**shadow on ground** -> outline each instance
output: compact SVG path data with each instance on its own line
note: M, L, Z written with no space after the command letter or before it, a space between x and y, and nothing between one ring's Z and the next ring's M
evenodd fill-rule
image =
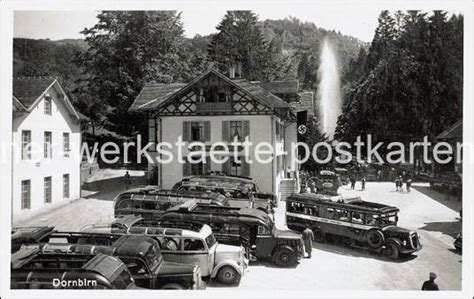
M462 231L462 222L460 221L454 221L450 222L434 222L426 223L425 226L420 228L420 229L428 231L440 232L453 238L456 238L457 234Z
M453 196L449 196L446 194L441 193L427 186L421 186L413 185L412 188L429 197L433 200L457 212L459 212L462 207L462 201L460 201L454 197Z
M120 192L126 190L125 181L124 177L118 177L102 180L86 183L83 184L82 188L86 190L98 192L85 198L92 198L102 200L112 201ZM132 184L131 187L142 185L146 185L146 176L141 176L139 177L131 177Z

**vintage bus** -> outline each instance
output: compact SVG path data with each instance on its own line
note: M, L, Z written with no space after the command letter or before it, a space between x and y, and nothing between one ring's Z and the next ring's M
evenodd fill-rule
M202 191L184 191L162 190L155 186L148 186L131 189L121 192L114 200L114 216L116 217L126 215L138 215L146 217L150 216L152 217L160 215L169 208L183 203L189 200L195 200L199 202L211 204L219 206L229 206L228 199L224 196L218 193Z
M180 191L185 191L189 190L218 192L226 196L229 200L229 206L255 208L267 211L269 201L275 208L278 203L277 197L274 194L260 191L256 181L251 178L246 177L222 175L214 174L216 175L211 175L189 176L184 178L173 186L171 190ZM253 197L253 199L250 198L250 193Z
M322 170L318 172L317 176L310 178L315 181L316 192L320 194L337 195L338 189L342 184L337 173L327 170Z
M410 254L419 251L422 247L417 232L402 228L397 226L399 208L361 200L359 197L353 198L340 199L336 201L309 194L294 194L287 199L286 206L286 220L288 228L299 231L307 227L312 228L316 242L324 242L327 237L331 237L347 245L366 248L374 251L381 252L387 257L394 260L398 259L400 255Z

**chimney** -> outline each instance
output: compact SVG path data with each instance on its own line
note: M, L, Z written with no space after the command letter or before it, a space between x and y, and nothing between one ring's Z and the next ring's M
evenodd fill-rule
M232 64L229 68L229 77L230 79L234 79L235 77L235 73L236 69L234 64Z

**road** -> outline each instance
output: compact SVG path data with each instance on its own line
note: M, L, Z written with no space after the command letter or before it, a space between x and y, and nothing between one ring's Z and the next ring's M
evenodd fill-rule
M397 206L400 210L399 219L399 226L418 231L424 248L412 256L401 261L390 261L381 256L363 251L326 243L313 243L313 259L302 259L296 268L283 269L264 262L251 264L238 289L251 290L260 290L265 289L280 290L419 290L424 280L428 279L428 272L434 272L438 274L437 282L441 290L461 290L462 255L454 250L452 245L455 235L462 230L458 212L461 206L460 202L446 200L444 196L428 188L427 184L414 184L412 191L408 193L396 193L394 183L376 182L367 182L366 191L350 190L348 186L341 187L340 192L345 196L357 195L366 200ZM111 219L113 212L112 203L109 199L110 193L106 192L107 196L103 199L83 199L19 225L54 225L61 230L77 230L87 224ZM276 210L276 223L281 228L285 228L284 213L284 202ZM107 184L107 191L114 185ZM211 288L216 285L210 283Z

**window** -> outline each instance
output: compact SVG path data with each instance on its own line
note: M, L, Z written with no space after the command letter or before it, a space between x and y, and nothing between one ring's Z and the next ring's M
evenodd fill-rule
M210 87L205 89L204 88L202 101L208 103L223 103L228 102L228 98L229 98L227 93L224 89L220 89L216 86L217 87Z
M69 133L63 133L63 145L64 157L69 157L70 147L70 142Z
M270 235L270 231L265 227L261 226L258 226L258 235Z
M52 101L50 96L48 95L46 95L44 101L44 113L47 115L51 115L52 109Z
M69 190L69 174L64 174L63 177L63 198L69 198L70 195Z
M334 217L334 209L332 208L327 208L327 213L326 218L331 219L335 218Z
M237 159L236 161L234 157L232 157L229 159L230 163L230 175L234 175L239 176L243 175L242 170L242 159L243 161L244 157L239 157L238 161Z
M22 131L22 141L21 139L22 145L22 159L24 160L29 159L27 160L31 159L31 145L30 147L31 139L31 131Z
M204 251L205 249L204 243L200 240L192 239L184 239L184 250L187 251Z
M45 132L44 133L44 158L51 158L52 156L52 133L47 131Z
M190 163L191 175L200 175L204 174L204 169L203 162L198 162L200 163Z
M335 218L336 220L345 221L349 221L349 211L345 210L336 209L335 212Z
M30 180L25 180L21 182L21 209L30 209L31 207L31 185Z
M243 122L241 121L230 121L230 129L231 139L233 140L236 138L240 141L244 139L243 130Z
M203 141L204 139L204 127L202 122L191 122L191 141Z
M366 215L365 213L357 212L353 212L352 215L352 223L361 224L365 224L366 222Z
M44 199L45 203L51 203L52 201L52 196L51 192L52 186L52 178L50 177L45 177L44 180Z

